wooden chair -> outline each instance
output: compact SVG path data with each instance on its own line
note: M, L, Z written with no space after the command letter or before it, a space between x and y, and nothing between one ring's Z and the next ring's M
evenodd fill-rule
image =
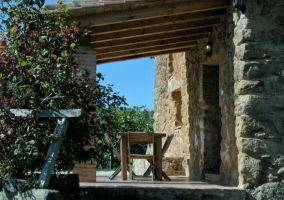
M166 140L162 148L162 156L164 156L164 155L168 149L172 140L174 136L175 135L171 134L169 135L168 135ZM149 176L151 171L151 166L152 165L150 165L143 175L144 176ZM162 177L165 177L163 178L169 181L171 181L171 180L163 170L162 173ZM151 160L149 160L147 161L151 164Z
M108 145L112 151L114 155L120 162L121 164L121 156L119 152L114 146L111 140L111 139L107 133L105 133L105 138ZM122 170L121 165L120 165L109 178L111 180L113 180L121 171ZM132 172L135 177L137 175L133 172ZM128 170L129 172L129 167Z
M130 180L133 180L133 174L132 170L133 164L133 159L142 159L151 160L151 167L150 165L152 172L152 181L154 181L155 160L155 156L154 151L155 153L154 147L155 149L154 140L154 133L136 132L128 132L128 156L129 164L130 176ZM154 148L153 147L153 152L149 154L132 154L131 151L131 144L152 144Z

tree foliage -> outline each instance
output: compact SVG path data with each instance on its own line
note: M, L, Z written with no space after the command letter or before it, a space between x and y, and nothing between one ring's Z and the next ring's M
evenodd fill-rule
M130 131L137 132L153 132L153 125L154 121L153 116L153 111L148 110L145 106L139 107L135 106L131 108L118 109L114 107L109 106L106 113L105 110L101 111L100 109L97 110L99 119L100 127L102 127L102 130L98 130L101 134L108 133L110 136L115 147L119 150L119 142L117 138L117 132L126 132ZM109 149L109 151L102 154L100 154L100 159L97 160L98 166L102 168L112 168L116 167L120 164L117 159L113 159L114 157L111 150L107 145L104 139L98 141L99 145ZM147 146L139 144L136 144L134 148L137 153L145 153Z
M56 164L56 170L72 170L75 162L83 162L95 158L100 149L84 148L90 144L91 139L97 137L98 119L95 114L95 107L104 109L102 105L106 102L115 107L125 104L125 99L119 96L109 88L100 85L101 77L100 73L97 80L90 78L90 72L79 68L80 62L73 57L79 46L79 41L88 33L80 31L76 22L67 24L68 10L60 0L58 0L57 12L42 11L44 0L15 0L13 1L2 1L0 5L2 25L2 38L7 42L7 48L0 53L0 107L2 111L0 118L0 178L14 177L19 178L26 178L30 174L42 168L49 145L57 136L54 130L56 125L54 118L38 118L33 115L25 117L16 117L9 112L9 108L28 109L82 109L82 115L77 118L71 118Z

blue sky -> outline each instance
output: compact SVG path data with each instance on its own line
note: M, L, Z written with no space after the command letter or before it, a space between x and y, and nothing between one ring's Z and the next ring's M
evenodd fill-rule
M107 64L97 65L97 71L105 75L105 80L100 83L103 85L112 84L114 92L118 92L120 96L125 96L126 100L130 107L137 106L146 106L147 109L152 110L154 109L154 83L155 63L155 59L145 58L139 59L117 62ZM55 4L58 0L46 0L45 3L48 4ZM71 0L66 0L63 2L71 2Z
M147 109L152 110L154 109L154 85L155 63L155 59L145 58L141 59L137 59L126 61L116 62L107 64L97 65L97 71L105 75L105 80L101 83L102 85L113 84L113 90L126 98L126 100L130 107L137 106L146 106Z

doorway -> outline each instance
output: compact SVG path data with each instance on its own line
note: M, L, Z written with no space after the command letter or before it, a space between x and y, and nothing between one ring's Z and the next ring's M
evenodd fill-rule
M202 76L203 84L202 90L203 96L203 104L202 108L203 118L204 127L203 125L204 141L203 140L204 148L204 164L202 174L203 178L206 178L207 175L218 175L219 173L221 162L221 157L220 153L221 147L220 143L221 141L221 109L219 105L219 65L203 65L203 78Z

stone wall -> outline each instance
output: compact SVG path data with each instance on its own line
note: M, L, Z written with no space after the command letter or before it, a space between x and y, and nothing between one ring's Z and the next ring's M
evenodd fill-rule
M236 47L236 53L234 59L235 71L234 69L235 89L235 96L236 100L235 105L236 127L237 144L239 152L238 158L239 168L239 185L248 189L252 188L254 198L260 199L283 199L284 190L279 187L283 182L282 172L284 168L284 94L284 17L284 0L262 1L253 0L251 1L243 1L247 9L245 14L234 14L235 30L234 43ZM268 198L267 193L269 193L273 195Z
M235 53L235 48L232 40L234 33L234 24L232 21L232 17L233 13L231 9L226 10L228 14L223 20L220 26L213 31L212 38L214 44L213 49L213 55L211 59L207 59L208 64L214 64L218 59L219 71L219 105L221 109L221 150L220 154L221 158L220 173L219 171L221 181L230 185L238 185L238 180L237 178L238 174L237 167L238 169L237 156L238 152L236 147L235 126L235 118L234 111L235 107L234 105L235 101L234 92L234 79L233 75L234 69L234 64L233 60Z
M284 0L260 1L255 0L249 1L242 1L246 6L247 11L243 14L232 9L228 9L228 14L222 21L220 26L216 27L204 40L200 41L197 46L184 53L157 57L156 87L155 94L155 130L165 132L173 132L177 135L169 153L175 156L182 156L189 160L188 166L188 175L192 178L204 178L204 173L212 171L209 167L211 154L209 150L212 133L215 127L209 128L215 118L211 118L212 107L206 103L204 85L206 77L204 72L205 66L219 66L219 95L218 99L220 108L221 120L220 134L221 138L220 147L213 147L214 151L220 148L220 163L219 173L221 182L246 188L252 199L284 199L283 185L284 163L284 71ZM171 98L171 91L181 91L181 126L177 128L175 123L176 115L175 105ZM204 47L209 39L213 44L212 57L205 56ZM180 74L175 69L182 70L181 79L175 78L174 74ZM179 68L171 63L183 62Z
M174 137L166 154L165 157L168 157L163 164L163 170L169 175L188 175L189 144L188 131L188 105L187 101L188 97L186 90L186 84L185 80L186 70L186 53L177 53L179 54L168 55L156 57L156 68L155 91L155 112L154 117L155 121L154 128L155 132L163 132L169 134L174 134ZM171 162L167 162L167 160L171 160Z
M222 20L221 26L217 27L203 40L198 43L197 47L189 50L188 65L188 77L189 109L190 123L189 129L190 137L190 178L204 178L206 173L219 174L222 182L232 185L237 185L237 152L235 136L234 105L234 91L233 68L233 63L234 47L232 43L233 31L234 25L230 16L230 11L228 11L228 16ZM208 102L207 98L208 94L203 94L209 91L203 89L209 85L203 85L209 81L203 79L209 79L217 81L219 85L218 92L218 103L215 102L217 97L211 97ZM206 75L208 68L219 66L219 80L214 79L211 74ZM209 39L213 44L211 57L205 56L204 47Z
M176 136L173 144L169 150L170 154L177 157L184 157L183 165L191 179L204 178L206 173L219 174L222 182L232 185L237 185L238 172L237 169L237 151L235 135L234 100L233 58L235 49L233 44L234 24L232 18L232 12L228 9L228 15L223 20L220 27L216 27L210 35L199 42L197 46L184 53L180 53L166 56L160 56L156 58L155 107L155 130L165 132L174 132ZM175 127L175 105L172 98L170 97L171 91L181 91L181 107L182 123L180 127ZM211 57L205 56L205 45L210 39L213 44L213 52ZM214 73L220 78L212 77L213 75L202 70L207 66L210 72L210 66L219 68ZM182 70L180 79L175 78L174 74L179 74L177 70ZM215 94L212 97L210 88L213 82Z

